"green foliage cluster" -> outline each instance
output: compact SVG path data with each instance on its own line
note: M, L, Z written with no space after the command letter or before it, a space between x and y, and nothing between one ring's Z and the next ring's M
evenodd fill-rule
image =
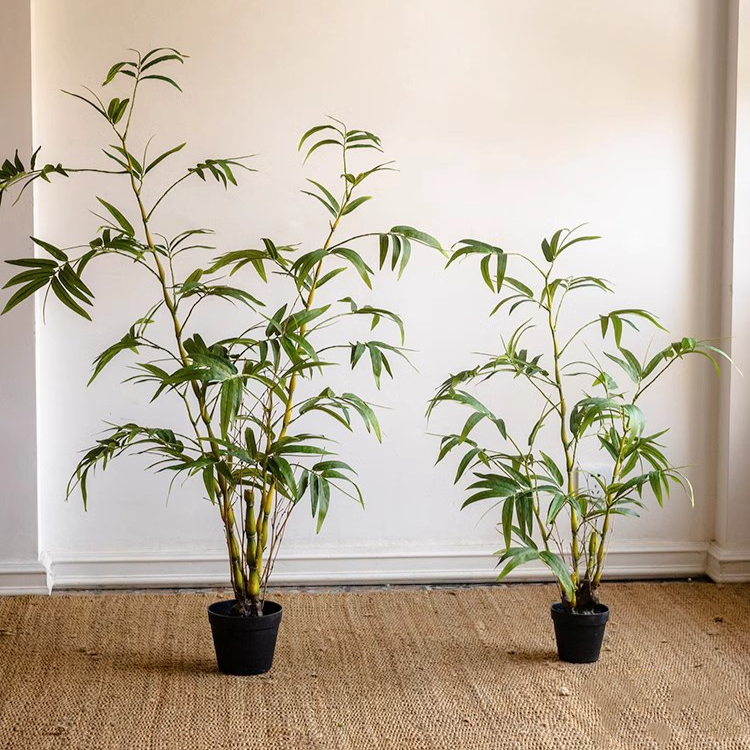
M127 183L131 199L123 206L97 196L102 226L85 245L66 249L32 237L44 255L9 261L22 269L5 284L15 289L2 312L7 312L38 291L50 294L75 313L89 319L95 296L83 279L90 264L112 254L128 258L154 286L155 303L94 361L90 383L118 356L135 353L133 382L151 388L151 400L170 398L181 404L186 429L130 423L112 425L83 456L70 481L68 495L78 487L86 504L90 475L124 453L151 456L153 469L179 477L199 479L222 521L238 614L261 615L267 582L292 511L306 498L320 530L336 492L363 502L353 468L334 454L329 438L304 426L327 418L351 431L358 420L380 440L380 428L374 409L356 393L340 393L325 385L314 395L298 396L298 379L325 379L326 369L343 358L353 368L367 355L375 382L392 375L393 357L405 357L403 324L396 312L357 303L353 297L319 299L333 278L354 273L353 283L371 285L375 271L362 253L374 253L380 270L389 265L401 275L416 244L443 252L437 239L406 225L339 238L347 217L372 198L361 191L376 175L393 169L390 162L375 162L360 171L353 166L356 154L380 154L382 141L370 131L354 129L335 119L306 131L298 145L306 159L324 151L337 154L341 175L333 186L310 179L307 194L323 206L326 216L321 244L308 250L263 237L258 247L230 250L206 260L208 228L188 228L171 238L158 233L155 224L164 201L187 180L215 181L226 189L238 184L239 174L252 171L247 156L205 159L162 184L158 177L186 144L181 143L151 157L148 144L137 150L131 132L138 93L144 85L180 86L165 71L187 59L176 49L155 49L112 65L102 87L124 83L125 92L107 102L92 90L70 94L90 107L107 125L112 142L102 150L110 167L67 168L59 164L37 165L38 149L26 166L17 155L1 164L0 199L14 191L20 196L35 181L92 172ZM246 313L226 320L248 322L243 329L214 342L199 333L194 315L207 299L243 306ZM321 333L347 318L362 320L372 329L387 323L398 334L396 343L364 337L362 341L321 344ZM287 302L270 311L264 303L264 289L271 278L275 296L283 286ZM157 318L168 321L168 338L151 335Z
M305 161L320 153L336 153L341 173L334 185L310 179L305 191L326 213L321 242L309 250L263 237L256 247L231 250L206 259L210 229L193 226L170 238L155 231L160 207L188 179L234 188L240 175L254 171L247 156L207 158L165 181L159 178L187 144L181 142L154 156L149 154L149 142L137 149L130 129L142 85L180 86L167 72L187 58L176 49L158 48L112 65L101 86L124 84L123 93L106 101L90 89L72 94L105 122L112 141L103 150L107 167L68 167L58 163L38 164L39 148L24 162L17 153L0 165L0 203L7 194L19 198L30 185L92 172L125 182L131 195L126 206L96 196L101 228L84 245L66 248L32 237L40 255L8 261L20 269L5 286L13 289L3 313L38 292L53 296L73 312L90 320L95 296L83 278L90 264L112 254L129 259L154 286L154 304L94 360L90 383L118 356L136 354L131 382L150 387L151 399L170 398L181 404L184 428L115 423L85 452L69 483L68 496L78 487L86 504L90 475L124 453L146 454L155 470L201 481L222 522L238 614L261 615L267 583L292 511L306 498L320 530L336 492L363 501L353 468L335 455L327 437L304 426L312 419L328 419L351 431L357 421L381 440L380 426L371 405L355 393L335 391L325 383L326 368L344 359L352 368L367 360L378 388L384 375L393 376L393 361L405 357L403 321L391 310L357 302L352 295L321 299L332 279L345 275L371 288L376 266L402 274L416 245L444 252L433 236L406 225L339 238L347 218L372 198L361 190L393 164L374 159L361 171L353 167L355 151L371 157L383 151L379 136L332 119L305 132L298 145ZM541 259L515 254L476 239L456 243L447 264L478 257L481 278L499 300L490 315L530 311L531 317L515 327L496 354L446 380L430 403L427 415L444 403L458 404L471 412L459 431L442 437L438 460L461 453L454 482L471 477L464 506L487 501L500 510L502 578L523 562L542 561L556 577L564 604L581 612L595 606L615 517L637 515L649 490L661 506L675 484L693 498L688 478L668 460L659 441L664 432L648 434L640 397L678 361L695 354L715 361L723 352L708 342L685 337L641 358L625 343L641 325L664 331L654 314L639 308L617 309L600 315L565 335L569 298L584 290L613 291L606 280L590 275L558 276L558 260L575 246L598 238L560 229L541 243ZM471 389L500 375L524 380L541 402L525 434L517 435ZM195 314L208 299L243 307L244 328L214 342L201 334ZM395 343L365 334L362 341L331 343L327 330L346 319L363 320L371 332L382 323L398 335ZM609 476L587 475L578 462L580 447L593 440L610 466ZM533 354L524 342L537 321L546 331L547 349ZM265 305L271 278L275 294L283 286L286 301L274 310ZM497 443L488 446L475 437L479 423L491 424ZM324 380L322 388L300 397L298 380ZM555 435L556 449L547 454L539 446L541 433ZM167 337L152 335L158 318L167 321ZM579 344L597 330L600 354L589 339L583 356ZM515 276L514 256L524 277Z
M541 259L516 254L477 240L467 239L456 244L447 265L466 258L479 258L480 275L493 294L503 295L490 314L504 313L510 321L518 309L531 315L501 341L501 348L473 368L461 371L445 380L430 403L428 416L437 406L452 402L471 411L460 431L442 436L438 462L453 452L461 454L454 482L471 477L463 507L488 500L499 512L503 546L500 552L501 578L523 563L539 560L551 570L559 584L562 601L571 609L585 612L595 606L614 519L618 516L637 516L644 503L644 491L650 489L660 506L674 485L683 488L693 502L693 490L683 472L668 461L659 440L665 431L648 434L640 397L677 362L692 354L708 358L718 370L717 357L727 356L709 342L686 337L673 342L653 354L640 358L626 344L626 332L638 332L641 325L664 331L656 317L644 309L616 309L584 322L565 338L561 332L568 321L570 295L589 289L611 294L612 288L606 280L592 276L558 276L557 269L561 256L580 243L600 239L562 229L541 242ZM524 380L541 404L526 432L520 436L507 428L505 420L477 398L475 387L500 376ZM578 464L579 448L593 441L610 470L607 476L589 473ZM523 344L537 322L546 332L546 349L534 354ZM499 445L488 445L473 436L476 426L490 422ZM557 445L554 457L540 449L540 433L548 425ZM509 258L516 256L520 271L529 271L530 279L508 275ZM591 331L598 331L599 345L587 340L583 356L579 346Z

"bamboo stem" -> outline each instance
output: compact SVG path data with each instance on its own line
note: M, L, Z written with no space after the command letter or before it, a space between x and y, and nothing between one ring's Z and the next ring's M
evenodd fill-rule
M277 482L273 477L262 497L256 525L255 571L263 583L263 592L265 589L270 568L266 571L263 567L263 556L268 543L269 527L269 520L274 507ZM281 427L276 440L282 439L286 436L292 417L298 374L296 370L290 377L287 395L283 405L284 409ZM339 210L330 225L329 233L322 247L323 251L328 251L352 191L347 182ZM323 257L317 264L312 279L309 292L304 304L304 311L309 311L314 301L317 287L324 261ZM266 455L270 447L273 432L270 428L272 397L270 393L269 398L269 424ZM346 145L343 145L343 172L346 173ZM300 336L304 336L308 326L304 323L300 328ZM264 469L264 487L265 485L265 467Z
M606 508L603 522L601 535L598 546L596 557L596 563L595 572L592 581L592 587L595 588L599 585L602 575L606 549L606 544L607 536L610 530L611 504L611 493L607 493L605 497ZM621 439L617 458L613 470L612 485L618 480L623 458L623 454L626 441L626 433L624 432Z
M560 352L557 337L555 321L553 317L551 296L548 289L550 269L544 277L548 300L548 325L552 341L554 370L554 380L559 396L560 438L565 457L568 496L572 497L575 491L573 454L570 449L571 442L568 436L567 427L567 406L564 393L560 368ZM578 535L579 531L579 523L578 514L572 506L570 512L571 532L571 577L574 587L573 598L570 604L574 609L576 605L576 589L579 583L579 570L580 552Z
M147 245L154 259L165 305L170 315L180 360L184 366L189 366L190 360L182 339L182 328L175 303L169 291L165 269L161 261L150 231L148 214L142 199L140 186L136 184L135 173L130 153L127 147L127 136L140 78L140 68L134 83L130 111L125 132L121 135L113 126L121 142L127 161L131 187L138 206ZM220 515L224 526L228 553L230 558L230 570L233 590L240 600L244 595L245 587L238 552L238 547L234 531L235 518L231 507L229 489L224 478L220 474L217 478L221 496L219 503ZM205 397L199 385L194 380L190 380L191 387L198 404L200 417L204 424L214 457L220 458L214 442L215 437L211 425L211 420L206 408ZM196 427L198 440L202 438Z

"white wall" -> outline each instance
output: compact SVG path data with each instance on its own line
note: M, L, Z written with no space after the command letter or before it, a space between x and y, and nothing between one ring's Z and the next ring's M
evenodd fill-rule
M38 562L36 475L35 373L35 333L34 304L26 306L15 318L0 318L0 446L0 571L0 589L11 592L43 589L45 585L44 571ZM7 30L0 52L0 144L1 162L18 148L27 155L32 142L30 89L31 85L31 38L29 5L27 0L8 0L0 5L0 28ZM28 255L31 249L30 235L33 227L31 192L11 212L4 204L0 224L0 260Z
M581 252L579 269L617 281L617 298L582 302L581 314L615 306L644 306L656 312L679 334L714 337L720 333L720 280L714 260L722 245L719 154L722 148L724 3L678 0L616 4L596 2L421 1L280 3L170 1L120 4L90 0L33 0L34 139L49 157L69 163L87 161L105 136L95 118L58 90L82 83L95 86L126 47L177 46L192 57L178 74L186 95L162 89L145 98L137 133L164 147L189 139L184 159L258 151L260 172L228 195L214 186L191 185L164 215L167 231L198 223L217 227L222 247L246 246L263 236L315 246L323 230L320 213L298 190L316 165L303 172L295 147L300 133L328 113L379 133L402 171L381 180L376 198L351 225L380 228L410 222L449 243L467 235L485 238L510 250L533 251L555 227L587 221L605 240L596 252ZM305 509L289 533L277 580L433 580L493 578L491 551L499 546L492 517L480 519L481 511L458 513L461 494L451 487L452 466L433 468L436 440L425 434L424 404L445 374L472 362L471 352L491 348L502 323L485 317L494 302L471 267L444 274L438 257L418 253L400 284L385 276L372 297L404 315L419 374L405 369L376 396L361 374L337 376L392 408L382 414L386 439L382 447L360 434L347 445L369 502L366 512L341 500L317 539ZM118 384L129 372L121 361L88 390L84 387L92 358L140 316L154 295L124 263L101 264L89 276L98 300L93 326L52 304L39 334L39 467L41 546L59 583L207 581L225 577L219 522L196 486L177 489L166 505L164 480L144 473L140 461L123 460L95 482L87 515L76 500L63 503L65 482L79 452L107 420L158 419L143 406L143 391ZM611 562L623 574L697 573L703 570L706 546L714 536L718 386L707 366L695 361L646 403L654 430L672 425L667 444L676 463L687 465L698 496L695 510L679 497L640 524L620 523ZM37 234L58 244L76 244L94 236L94 195L125 195L88 177L37 191ZM513 424L527 424L529 401L497 392L493 401ZM435 430L454 425L457 416L435 419ZM155 412L163 422L172 416L166 403Z
M749 409L747 375L750 371L750 264L746 250L750 241L750 219L746 210L750 195L750 4L743 1L730 3L728 19L728 37L729 75L727 83L727 126L726 131L724 201L722 299L722 332L728 337L731 354L741 372L731 370L722 381L720 404L720 438L717 446L719 459L716 536L709 551L708 570L713 577L725 580L747 580L750 575L750 517L747 488L750 483L750 468L747 457L750 446L750 430L747 419Z

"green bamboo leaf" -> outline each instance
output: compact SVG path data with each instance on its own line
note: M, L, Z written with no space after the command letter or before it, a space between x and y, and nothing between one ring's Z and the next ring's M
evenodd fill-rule
M173 53L183 59L187 59L189 56L180 52L180 51L174 48L164 47L160 47L151 50L147 53L141 58L141 66L145 65L153 56L161 52L166 52Z
M545 453L540 451L544 464L558 485L563 486L563 476L555 461L550 456Z
M11 296L3 309L2 314L6 313L12 309L22 301L32 295L37 291L45 286L49 283L49 277L45 277L31 282L20 288Z
M57 260L62 261L68 261L68 256L62 250L49 243L32 236L30 238L33 242L51 255Z
M103 108L103 107L96 103L79 94L78 94L64 90L62 90L62 93L71 96L84 102L96 110L101 115L106 118L107 114Z
M619 350L621 352L630 366L637 375L640 381L642 376L642 372L640 363L634 354L629 350L621 346Z
M538 557L548 566L558 580L570 602L575 598L575 588L569 571L565 563L554 553L543 550L538 552Z
M503 253L497 254L495 284L497 293L500 293L505 277L507 265L507 254Z
M550 240L549 245L553 258L556 257L559 251L558 247L560 238L564 230L559 228L554 234Z
M171 155L180 151L187 143L183 143L179 145L174 147L163 153L152 161L145 169L143 173L144 175L149 173L153 169L160 163Z
M122 339L109 347L98 355L94 361L94 368L91 376L87 384L90 385L108 364L120 353L127 350L137 353L137 347L140 342L139 338L135 336L131 327L131 331L124 335Z
M353 370L359 361L364 353L367 349L366 345L361 342L357 342L351 346L351 350L350 363Z
M142 65L141 70L142 72L147 70L154 66L170 60L175 60L183 64L184 62L183 58L184 56L178 53L173 53L171 54L167 54L156 58Z
M32 154L32 155L30 159L30 169L33 171L35 168L37 157L42 146L38 146Z
M398 236L393 235L391 238L392 249L391 270L395 270L397 264L402 250L402 239Z
M401 241L402 246L401 261L399 268L398 274L398 278L400 279L410 259L411 255L411 245L410 240L404 237Z
M342 469L356 474L357 472L348 464L340 460L326 460L328 461L319 462L312 467L313 471L324 472L334 469Z
M58 264L52 260L41 258L24 258L22 259L6 260L5 262L10 265L32 268L43 268L52 270L56 269Z
M553 524L558 514L566 504L567 498L563 493L558 493L552 496L553 498L549 506L546 521L549 527Z
M379 349L371 344L366 344L370 355L372 371L377 387L380 388L381 377L383 365L383 356Z
M529 299L533 299L534 294L530 287L529 287L516 278L510 277L506 277L505 282L511 286L522 294Z
M551 263L554 259L554 255L550 246L549 242L545 239L543 239L541 244L541 248L544 256L547 261Z
M108 84L114 79L117 74L128 63L124 62L118 62L111 67L101 86L105 86Z
M319 477L318 515L316 529L316 533L320 532L323 523L327 515L330 502L330 485L328 481L322 477Z
M512 527L514 504L512 497L508 497L503 504L501 524L506 550L510 549L512 537Z
M459 241L453 245L454 249L450 256L445 268L450 267L454 262L470 255L478 254L479 255L490 255L502 253L502 249L474 239L467 238Z
M118 209L100 197L96 199L106 208L126 234L132 237L135 236L135 231L132 225Z
M113 124L118 124L122 119L127 109L129 102L127 98L123 100L114 99L112 103L117 102L116 106L115 106L110 115L110 119Z
M297 498L301 496L299 488L295 479L293 471L287 460L280 456L274 456L269 459L269 466L274 474L281 479L285 486L289 488L290 493L292 497Z
M372 288L370 276L373 272L371 268L367 265L359 254L352 249L339 247L331 253L349 261L358 273L368 288Z
M323 139L312 146L308 151L306 155L303 163L307 161L309 158L317 149L326 145L335 145L339 146L343 145L337 140L333 139Z
M492 255L487 255L480 261L480 268L482 277L485 282L492 292L495 292L495 288L493 282L490 271L490 263L492 259Z
M360 196L354 200L344 205L341 211L342 216L346 215L354 211L360 206L367 201L371 199L372 196Z
M301 192L304 194L312 197L321 203L329 212L334 218L338 216L338 210L333 207L326 202L322 197L310 191L302 190Z
M302 310L288 317L283 327L286 333L296 331L327 312L331 305L326 305L321 307L307 310Z
M520 565L539 558L539 551L531 547L526 548L512 548L506 551L501 559L501 563L507 559L508 561L504 567L498 575L498 580L502 580L514 569Z
M64 264L60 268L59 276L58 277L68 291L86 304L92 304L90 299L94 296L85 284L76 274L68 264Z
M640 382L640 376L639 371L628 362L607 352L604 352L605 356L623 369L632 381L636 383Z
M599 316L601 331L602 338L605 338L608 329L609 323L609 316Z
M476 425L483 420L487 416L483 413L479 412L473 412L467 419L460 436L460 441L462 442L466 440Z
M342 399L353 406L356 411L358 412L364 423L368 432L372 429L378 441L382 443L382 435L380 425L375 413L368 404L355 394L351 393L343 393Z
M480 412L490 418L494 421L496 418L494 414L484 405L468 392L461 390L456 390L450 394L449 399L469 406Z
M64 287L57 277L53 277L51 280L51 288L56 297L67 307L79 315L89 320L92 319L85 309L80 306L71 296Z
M162 75L154 74L143 76L140 80L157 80L165 82L176 88L178 91L182 92L182 90L178 84L171 78Z
M338 213L340 207L338 202L331 192L321 184L313 180L308 178L308 182L309 182L316 186L324 194L331 206L334 210L334 213Z
M301 151L302 147L307 139L311 136L319 132L327 130L333 130L339 132L333 125L325 124L326 125L321 125L311 128L307 131L304 134L301 138L298 147L298 151ZM340 144L337 140L336 143Z
M461 459L458 466L454 480L454 485L458 482L472 463L477 457L481 451L481 449L474 447L467 451ZM442 459L439 457L438 462ZM451 448L456 446L454 444Z
M379 268L383 268L384 265L387 258L389 245L389 234L381 234L379 238Z
M585 242L597 240L602 238L599 236L580 236L563 244L559 249L558 254L564 250L577 243L581 242Z
M433 248L443 253L445 252L438 240L432 236L413 227L404 225L399 225L391 228L390 232L415 241L426 246Z

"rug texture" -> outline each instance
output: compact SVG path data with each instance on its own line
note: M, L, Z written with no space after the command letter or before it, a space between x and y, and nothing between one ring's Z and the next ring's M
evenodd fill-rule
M350 591L328 593L276 592L273 597L285 607L273 672L261 677L227 677L216 672L206 609L217 594L162 594L64 595L0 599L0 750L141 750L349 749L366 750L563 750L736 750L750 748L750 586L701 583L635 583L606 585L605 598L612 610L601 661L590 666L557 662L549 606L554 597L553 587L540 585Z

